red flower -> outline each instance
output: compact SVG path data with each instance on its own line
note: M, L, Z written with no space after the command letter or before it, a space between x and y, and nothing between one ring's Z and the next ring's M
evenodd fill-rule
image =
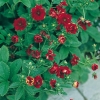
M66 40L67 39L63 36L65 35L59 35L58 40L58 41L60 44L64 44Z
M73 83L73 87L78 88L79 87L79 83L80 82L76 81Z
M98 79L97 78L96 72L95 74L93 74L94 79Z
M56 11L52 8L50 8L49 15L54 18L58 17L57 16L57 15Z
M70 14L62 13L58 16L57 20L59 24L65 25L69 23L70 23L72 18Z
M16 35L14 35L14 37L13 35L11 39L13 43L17 43L19 39L20 38Z
M40 52L37 50L34 51L33 49L31 53L33 55L31 56L37 59L41 58L40 57Z
M15 28L15 30L18 30L16 31L20 30L20 31L25 29L27 25L26 23L26 19L22 18L19 18L14 20L14 24L13 24Z
M27 76L26 79L26 83L30 86L32 86L34 83L34 78L30 77L32 76Z
M28 56L31 55L32 51L31 49L32 45L30 45L26 51L26 52Z
M34 40L36 43L40 43L43 42L43 37L42 39L41 35L38 34L34 36Z
M50 81L50 86L53 88L57 87L56 86L56 80L52 79Z
M52 74L56 74L58 70L59 67L58 66L55 62L53 65L49 70L50 73Z
M42 86L43 82L43 80L41 76L36 76L34 79L34 85L36 88L40 88Z
M94 71L98 69L98 65L97 64L93 64L92 67L93 72Z
M78 63L79 57L74 54L73 55L73 59L72 57L71 62L72 66L79 64Z
M67 1L63 1L58 5L62 7L63 6L67 6L69 5L65 2Z
M68 75L72 72L71 71L67 66L60 66L58 70L56 75L60 78L64 78L64 75Z
M47 59L51 61L55 60L54 59L55 54L54 54L52 50L48 50L48 53L46 55L46 59Z
M87 30L87 26L90 27L92 25L91 22L82 18L79 18L77 22L78 22L78 26L79 24L83 30Z
M76 33L78 29L76 25L77 24L71 23L69 23L65 25L66 31L72 34L76 34Z
M50 9L49 14L50 16L57 19L59 15L66 12L66 10L62 8L62 7L58 5L57 7L56 5L56 9L58 10L56 10L52 8Z
M46 14L45 11L45 9L41 6L43 5L37 5L33 8L32 8L31 12L32 16L33 19L37 21L40 21L44 19Z

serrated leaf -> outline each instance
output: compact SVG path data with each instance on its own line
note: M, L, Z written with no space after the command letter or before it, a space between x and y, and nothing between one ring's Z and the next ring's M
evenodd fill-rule
M85 31L98 43L100 43L100 34L97 29L97 28L90 26L92 27L90 27Z
M22 60L20 59L16 59L18 60L13 61L10 66L10 72L11 70L10 77L11 77L18 73L20 69L22 66Z
M88 41L89 37L87 32L86 31L82 31L80 34L82 43L86 43Z
M6 95L7 92L9 87L9 82L7 81L3 81L5 82L1 82L0 85L0 95L2 96Z
M19 86L20 84L20 82L16 82L12 83L9 87L10 88L15 88Z
M59 59L62 60L66 58L67 58L67 57L69 53L69 51L67 47L63 46L62 46L59 51L60 57Z
M31 7L31 3L30 0L21 0L22 3L26 6L30 8Z
M95 1L93 2L89 2L89 5L87 6L86 7L87 10L95 10L99 8L99 4Z
M0 0L0 8L2 6L10 0Z
M8 62L9 56L9 52L7 47L6 46L2 46L0 50L0 60L6 62Z
M20 99L24 93L24 88L21 86L19 86L16 91L15 96L15 100L20 100Z
M0 64L0 82L5 81L3 80L8 80L10 72L10 70L7 64L1 61Z

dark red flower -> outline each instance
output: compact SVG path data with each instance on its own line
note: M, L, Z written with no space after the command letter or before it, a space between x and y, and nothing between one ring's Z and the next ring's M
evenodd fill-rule
M30 77L32 76L27 76L26 79L26 83L30 86L32 86L34 83L34 78Z
M17 30L20 30L21 31L25 29L27 25L26 20L25 18L19 18L14 20L14 25L13 23L15 30L19 31Z
M69 75L71 72L71 70L66 66L60 66L58 70L56 75L60 78L64 78L65 75Z
M37 58L35 59L39 59L40 58L40 54L42 54L37 50L32 50L31 53L32 57Z
M87 30L87 27L90 27L92 25L90 21L88 20L82 19L84 18L79 18L78 21L77 20L79 27L80 25L83 30Z
M58 5L57 7L56 5L56 9L58 10L56 10L52 8L50 9L49 14L50 16L57 19L59 15L66 12L66 10L62 8L62 7Z
M50 73L52 74L56 74L58 70L59 67L58 66L55 62L53 65L49 70Z
M59 24L65 25L69 23L70 23L72 18L70 14L62 13L58 16L57 20Z
M32 16L33 19L37 21L40 21L44 19L46 14L45 9L41 6L43 5L37 5L33 8L32 8L31 12Z
M43 39L41 35L38 34L34 36L34 41L37 43L39 43L43 42Z
M64 44L66 40L65 36L63 35L59 35L58 40L58 41L60 44Z
M79 87L79 83L80 82L76 81L73 83L73 87L78 88Z
M95 74L97 73L93 74L94 79L97 79L97 74Z
M49 15L54 18L58 17L57 16L57 14L55 10L56 9L50 8Z
M52 79L50 81L50 86L53 88L57 87L56 86L56 80Z
M13 43L17 43L19 39L20 38L16 35L14 35L14 37L13 35L11 39Z
M76 33L78 29L77 25L73 23L69 23L65 25L66 31L72 34L76 34Z
M31 47L34 45L30 45L26 51L27 55L30 56L32 52Z
M67 1L63 1L59 4L62 8L62 6L67 6L69 5L65 2Z
M48 50L48 53L46 55L46 59L47 59L51 61L55 60L54 59L55 54L54 54L52 50Z
M72 66L79 64L78 63L79 57L74 54L73 55L73 59L72 57L71 62Z
M92 70L94 71L98 69L98 65L96 64L92 64Z
M43 80L41 76L37 76L35 77L34 78L34 85L36 88L40 88L42 86L43 82Z

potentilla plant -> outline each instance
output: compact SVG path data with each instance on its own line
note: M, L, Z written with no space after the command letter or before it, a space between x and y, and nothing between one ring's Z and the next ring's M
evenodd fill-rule
M93 70L93 76L95 80L97 78L96 71L98 69L98 65L96 57L97 55L97 49L96 43L100 43L100 34L94 26L94 20L100 16L99 5L99 1L89 0L76 0L78 1L72 0L34 0L0 0L0 47L1 45L0 52L0 100L47 100L49 94L62 94L66 95L67 93L62 88L72 88L70 87L78 88L80 84L81 84L87 81L90 70Z

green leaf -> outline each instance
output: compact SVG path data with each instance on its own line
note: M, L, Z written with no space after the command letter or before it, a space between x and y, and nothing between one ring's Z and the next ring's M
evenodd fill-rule
M63 46L62 46L59 51L60 57L59 59L62 60L66 58L67 58L67 57L69 53L69 49L67 47Z
M15 96L16 95L8 95L7 98L9 100L14 100Z
M20 84L20 82L16 82L12 83L9 87L10 88L15 88L19 86Z
M9 56L9 52L7 47L6 46L2 46L0 50L0 60L6 62L8 62Z
M31 7L31 4L30 0L21 0L22 3L29 8Z
M95 10L99 8L99 4L95 1L94 2L90 2L88 6L86 6L86 9L89 10Z
M10 70L8 66L8 65L1 61L0 64L0 82L5 81L3 80L8 80L10 72Z
M5 39L3 35L1 33L0 35L0 39L4 40Z
M10 77L11 77L18 73L21 68L22 64L22 60L20 59L16 59L18 60L13 61L10 66L10 72L11 70Z
M15 100L20 100L20 99L24 93L24 88L21 86L19 86L16 91L15 96Z
M100 43L100 34L97 29L98 28L96 28L92 26L90 27L85 31L98 43Z
M0 0L0 8L2 6L10 0Z
M81 43L75 35L67 35L67 39L64 45L67 46L78 47L82 44Z
M21 1L19 0L14 0L12 1L16 4Z
M3 81L5 82L1 82L0 85L0 95L3 96L8 92L9 84L9 82L7 81Z
M89 38L88 33L86 31L82 31L80 34L82 43L87 43L87 42Z

